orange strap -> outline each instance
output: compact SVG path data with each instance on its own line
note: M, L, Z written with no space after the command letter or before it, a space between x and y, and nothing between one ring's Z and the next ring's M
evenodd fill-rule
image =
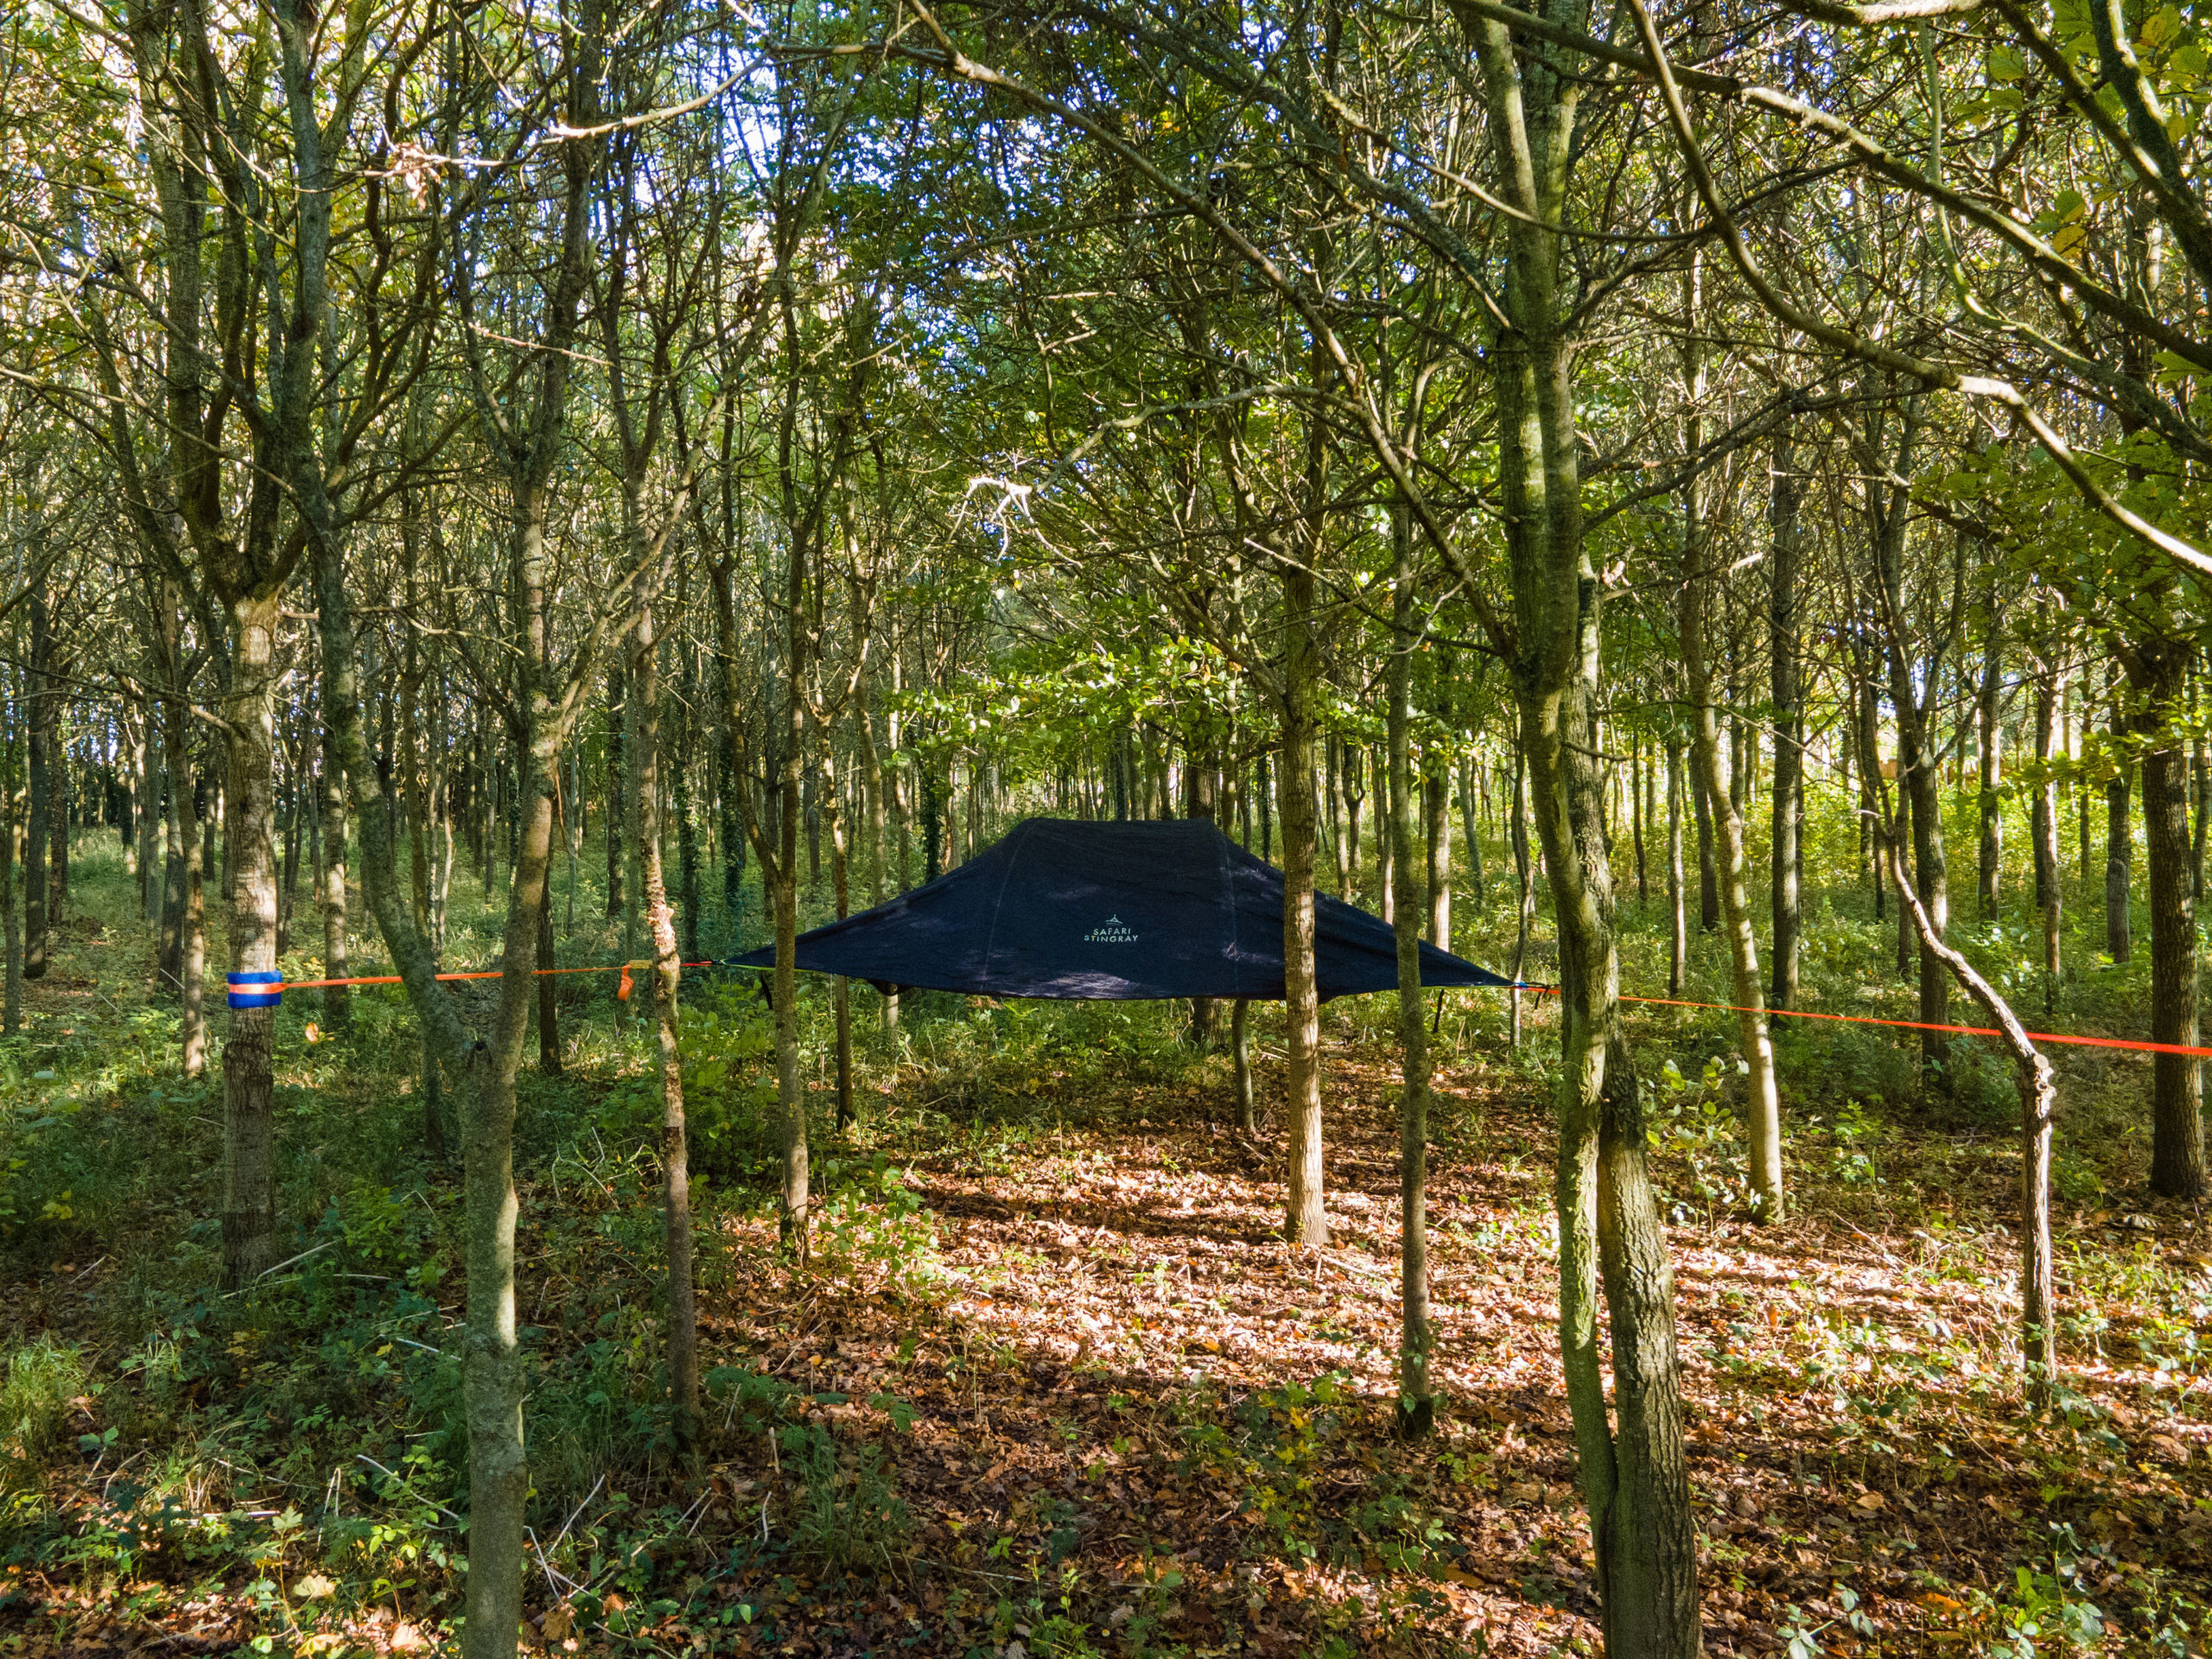
M2003 1033L1995 1029L1808 1010L1759 1008L1679 999L1621 994L1619 1001L1738 1013L1755 1013L1771 1017L1808 1019L2003 1039ZM2033 1041L2170 1054L2194 1058L2212 1058L2212 1047L2075 1034L2029 1032L2024 1033ZM1516 988L1542 994L1559 995L1558 986L1525 985Z
M632 991L632 970L653 966L650 959L634 959L629 963L585 967L534 969L533 976L586 973L620 972L622 976L618 988L618 997L626 1001ZM283 982L272 988L285 991L346 986L404 983L403 976L382 975ZM433 976L441 982L503 978L505 969L442 972ZM679 963L681 968L704 968L719 965L711 960Z

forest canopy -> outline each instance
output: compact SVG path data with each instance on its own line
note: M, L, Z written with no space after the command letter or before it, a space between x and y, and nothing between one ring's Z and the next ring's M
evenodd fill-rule
M0 1635L26 1651L919 1651L980 1656L1413 1652L2202 1652L2212 1556L2198 906L2212 808L2203 652L2212 539L2207 35L2194 11L2136 0L1171 5L1144 0L810 10L683 0L22 0L0 24ZM1281 996L1114 1007L959 996L800 973L798 935L939 879L1032 818L1205 819L1281 872ZM1316 902L1344 899L1389 924L1397 988L1322 1005ZM1423 991L1425 947L1484 963L1506 988Z

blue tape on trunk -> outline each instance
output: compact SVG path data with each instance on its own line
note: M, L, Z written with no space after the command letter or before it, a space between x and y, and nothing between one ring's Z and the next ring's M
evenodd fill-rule
M280 1004L283 981L280 971L251 971L227 975L228 1005L232 1010L276 1007Z

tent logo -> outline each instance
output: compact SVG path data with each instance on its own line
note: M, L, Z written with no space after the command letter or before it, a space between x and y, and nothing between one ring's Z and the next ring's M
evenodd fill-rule
M1103 944L1137 943L1138 936L1135 930L1123 924L1116 914L1085 935L1086 943Z

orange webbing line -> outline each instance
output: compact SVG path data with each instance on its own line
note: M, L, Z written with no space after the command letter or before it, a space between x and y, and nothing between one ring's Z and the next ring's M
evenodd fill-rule
M283 991L346 986L404 983L403 976L384 975L283 982L269 988ZM539 969L532 970L534 976L582 973L628 972L654 966L650 959L640 959L628 963L583 967ZM504 977L504 969L442 972L433 976L439 981L466 981ZM701 968L719 965L711 960L679 963L682 968Z
M1735 1013L1757 1013L1774 1017L1819 1020L2003 1039L2003 1033L1995 1029L1808 1010L1758 1009L1689 1000L1621 994L1618 1001ZM2212 1047L2076 1034L2028 1032L2024 1033L2033 1041L2171 1054L2196 1058L2212 1058ZM1545 994L1558 995L1557 986L1526 985L1517 988Z

